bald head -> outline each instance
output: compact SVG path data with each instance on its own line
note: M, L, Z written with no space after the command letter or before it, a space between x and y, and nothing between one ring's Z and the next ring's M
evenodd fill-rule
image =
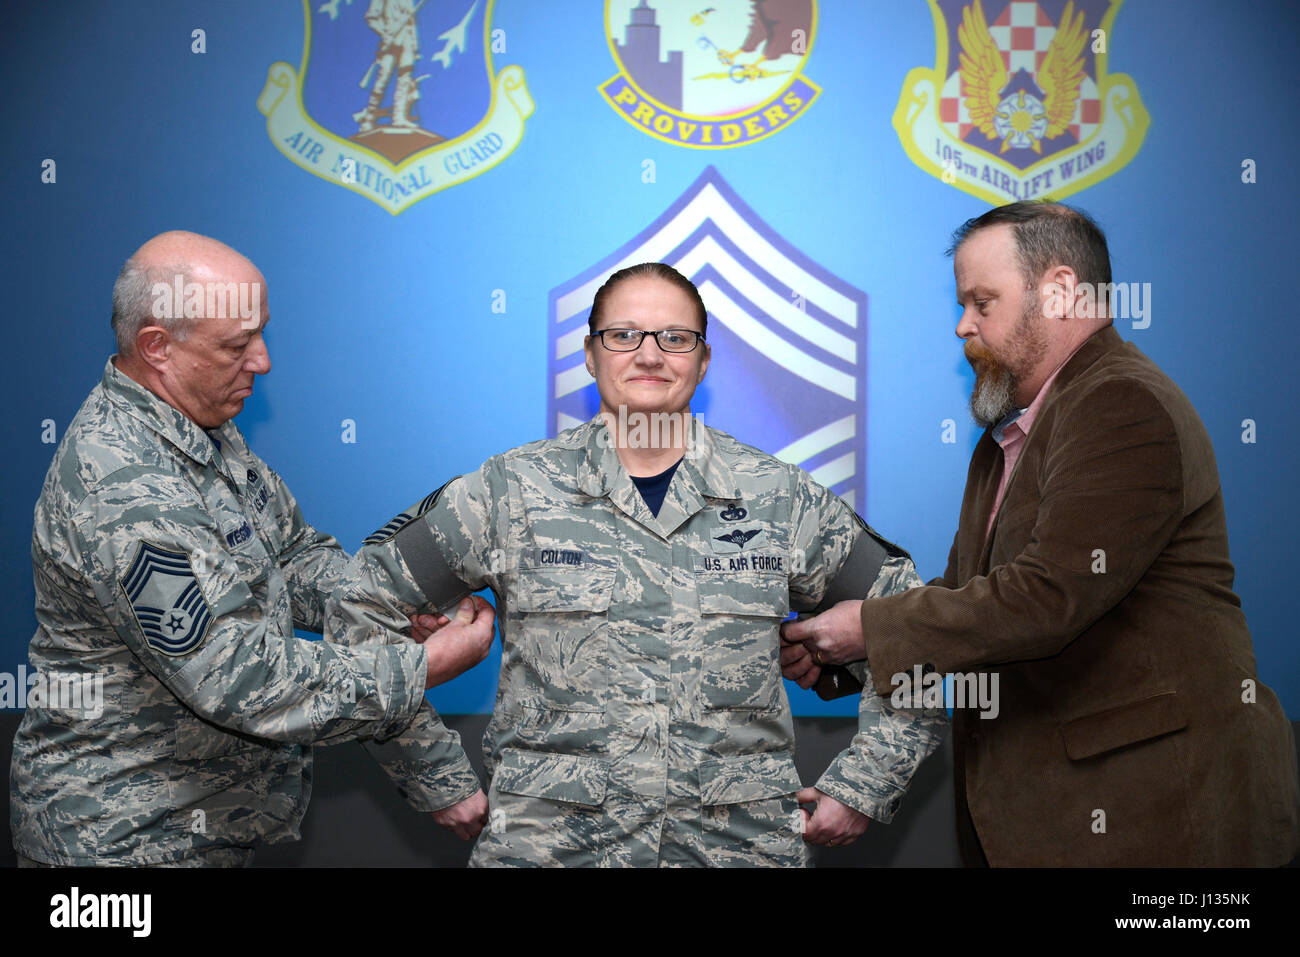
M222 264L233 266L244 264L251 265L248 259L229 246L215 239L191 232L176 230L162 233L152 238L142 245L131 258L147 268L177 262L188 262L196 264L208 264L216 269Z
M120 356L132 356L136 350L136 340L141 330L149 326L161 326L179 341L185 339L204 312L185 309L184 290L191 284L215 284L254 277L262 281L261 274L247 258L220 241L188 231L167 231L148 240L126 261L114 285L112 323Z
M270 359L262 333L270 316L264 277L248 259L219 241L188 232L174 231L161 234L146 242L125 264L114 288L113 326L119 343L115 367L204 428L216 428L237 414L252 391L255 377L270 372Z

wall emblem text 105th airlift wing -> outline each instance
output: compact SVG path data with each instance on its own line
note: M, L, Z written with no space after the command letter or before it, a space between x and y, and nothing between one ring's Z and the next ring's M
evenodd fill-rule
M804 469L853 507L865 508L867 296L792 246L751 210L711 165L661 216L611 255L551 290L549 313L548 435L554 436L597 415L600 397L585 364L583 349L589 311L596 290L614 271L640 262L659 261L673 266L698 286L708 313L707 338L714 352L707 374L691 401L691 412L708 424ZM722 522L745 520L747 511L740 506L722 511ZM714 551L742 549L736 538L714 544Z
M936 68L915 67L908 74L892 121L902 144L915 163L947 183L994 204L1048 198L1059 200L1113 174L1137 154L1150 121L1134 82L1126 75L1107 73L1108 49L1120 0L929 0L936 31Z
M606 0L605 31L619 73L599 88L606 101L634 126L666 143L709 150L745 145L780 131L804 113L820 93L820 88L802 76L816 30L817 5L815 0L715 0L713 6L686 0Z
M304 0L305 34L301 68L296 71L284 61L273 64L258 102L272 142L293 162L316 175L361 194L395 214L426 197L485 172L507 157L519 143L534 107L519 66L494 70L492 53L504 50L504 35L491 27L493 0L356 0Z

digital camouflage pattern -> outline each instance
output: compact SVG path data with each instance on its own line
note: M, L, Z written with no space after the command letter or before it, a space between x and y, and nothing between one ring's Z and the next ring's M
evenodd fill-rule
M864 527L846 505L802 471L696 422L689 451L674 475L658 516L652 515L619 459L600 419L492 458L477 473L458 478L386 526L357 554L340 601L329 603L327 633L359 641L393 628L434 599L441 607L470 590L491 587L496 597L503 655L495 710L483 743L491 778L489 823L474 848L471 865L805 865L807 858L795 796L801 785L793 760L793 722L779 667L779 627L790 611L816 608ZM939 744L944 716L895 712L884 706L868 680L862 697L860 731L817 784L824 792L880 821L890 821L917 764ZM878 596L920 584L909 559L891 559L860 592ZM427 714L395 741L443 734Z
M111 360L56 451L36 507L32 549L38 626L30 648L30 665L38 672L103 680L103 712L98 717L60 702L30 703L15 738L10 776L12 834L18 854L40 862L73 865L184 863L195 859L222 860L220 849L295 839L310 793L310 744L359 738L392 739L424 708L424 650L395 634L370 636L383 642L349 647L295 638L293 627L321 631L326 597L338 586L348 558L334 539L308 526L283 481L251 451L230 421L210 434L114 368ZM419 809L439 808L473 793L478 784L454 733L424 742L423 763L413 761L409 747L389 744L374 746L387 770Z

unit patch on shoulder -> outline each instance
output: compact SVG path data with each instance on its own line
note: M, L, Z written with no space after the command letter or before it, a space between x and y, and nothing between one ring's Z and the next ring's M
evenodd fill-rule
M186 554L167 550L141 540L129 569L119 582L150 648L169 656L183 656L196 649L205 638L211 623L211 612Z

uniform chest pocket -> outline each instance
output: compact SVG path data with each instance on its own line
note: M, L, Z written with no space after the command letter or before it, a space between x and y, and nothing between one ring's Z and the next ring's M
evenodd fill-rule
M522 704L562 711L597 713L606 711L609 689L610 654L608 620L616 570L585 567L576 569L521 569L507 598L511 618L518 614L519 646L525 673Z
M255 530L248 529L249 538L230 550L240 579L249 589L261 608L269 608L270 596L269 581L273 566L270 555Z
M701 693L705 710L773 710L780 706L779 625L789 614L789 592L787 576L749 572L745 574L722 574L716 571L698 570L696 578L701 628Z

